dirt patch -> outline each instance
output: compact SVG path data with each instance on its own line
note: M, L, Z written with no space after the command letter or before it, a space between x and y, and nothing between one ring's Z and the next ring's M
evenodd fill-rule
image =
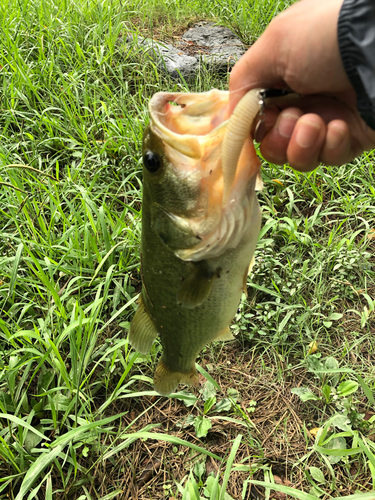
M141 36L153 38L162 42L170 43L176 46L180 41L182 36L188 29L201 22L206 22L197 17L192 17L189 19L184 19L179 22L172 23L167 16L160 15L155 17L147 24L145 24L143 18L134 17L131 21L130 31L134 31L134 27Z
M191 41L180 40L177 47L182 50L185 54L192 56L205 54L208 55L210 54L210 50L205 46L200 45L195 43Z

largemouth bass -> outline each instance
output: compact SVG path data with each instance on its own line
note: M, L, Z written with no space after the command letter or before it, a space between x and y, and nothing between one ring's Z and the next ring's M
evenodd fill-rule
M163 352L154 376L154 389L163 395L171 394L180 383L196 384L198 379L194 361L202 348L211 341L233 339L229 326L236 312L242 293L246 288L247 277L260 229L261 213L255 190L259 182L260 164L249 133L260 106L259 91L250 91L240 102L229 120L228 115L229 92L214 89L205 93L156 93L149 102L150 122L144 134L143 149L143 189L141 263L142 290L138 307L130 327L129 342L140 353L148 353L156 337L160 336Z

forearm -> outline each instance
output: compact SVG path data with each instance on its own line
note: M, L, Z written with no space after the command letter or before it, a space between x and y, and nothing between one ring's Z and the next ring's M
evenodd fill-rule
M344 0L339 16L338 25L338 36L339 48L343 64L348 77L355 90L357 98L357 105L359 113L368 126L375 130L375 4L374 0Z

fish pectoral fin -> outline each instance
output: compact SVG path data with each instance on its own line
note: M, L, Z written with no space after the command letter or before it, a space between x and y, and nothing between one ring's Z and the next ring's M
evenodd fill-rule
M177 295L177 300L183 307L191 309L200 305L209 297L214 280L220 275L220 270L214 271L210 270L204 262L196 263L195 267L182 283Z
M191 385L198 385L198 374L194 364L190 371L186 373L179 372L175 372L169 369L164 362L160 359L154 375L154 387L157 392L163 396L167 396L174 392L180 383L183 383Z
M131 346L142 354L147 354L150 350L152 345L158 334L158 333L146 309L141 295L139 300L139 304L130 326L129 339Z
M226 341L236 339L230 330L229 326L224 329L225 330L220 331L218 335L214 340L217 341Z

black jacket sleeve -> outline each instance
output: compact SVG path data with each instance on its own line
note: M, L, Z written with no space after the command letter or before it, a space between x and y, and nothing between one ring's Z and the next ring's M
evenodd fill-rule
M375 0L344 0L339 16L338 25L338 39L340 52L346 73L356 92L358 110L361 116L370 127L375 130Z

